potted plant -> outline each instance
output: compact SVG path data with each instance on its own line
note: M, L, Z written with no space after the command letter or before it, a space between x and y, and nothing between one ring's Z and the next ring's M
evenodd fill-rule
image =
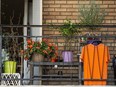
M10 33L5 34L5 36L9 36L4 38L5 42L4 40L6 46L6 50L7 56L8 57L6 61L5 59L3 66L4 64L4 73L16 73L16 61L19 57L18 52L19 54L19 45L18 38L14 37L17 33L18 32L14 32L13 28L12 28Z
M45 38L41 41L34 41L31 39L27 39L27 50L26 48L23 52L23 50L21 51L22 57L23 55L25 59L28 60L36 62L40 62L43 61L44 57L45 58L53 59L54 57L54 59L57 58L58 54L57 52L58 48L55 44L49 42L47 38L46 40Z
M3 47L5 48L5 52L7 55L7 61L6 59L3 63L4 67L4 73L16 73L16 68L17 62L15 61L19 60L20 56L19 58L19 51L20 51L19 47L20 49L19 44L21 46L19 42L19 38L18 37L14 37L18 35L19 35L18 30L19 29L15 28L12 27L8 29L10 30L6 32L2 35L4 36L3 39ZM13 25L13 20L14 16L10 17L10 24ZM20 21L19 19L18 23L19 25ZM18 18L20 19L20 17Z
M81 30L75 26L78 25L76 23L72 23L71 20L67 19L64 23L59 29L59 31L63 37L65 42L64 47L65 47L63 52L62 53L63 61L66 62L72 62L73 60L73 53L71 49L71 45L74 40L75 40L74 36L77 35L79 35L77 34L81 32Z
M92 24L93 27L87 27L83 29L85 29L89 31L90 31L87 35L91 36L89 39L93 38L91 37L97 35L92 33L92 32L99 29L100 28L95 27L93 26L98 25L101 25L104 19L106 14L105 9L100 9L100 5L95 3L95 2L96 1L92 0L90 1L90 5L89 6L85 5L82 6L82 8L81 6L79 10L80 14L79 18L80 22L80 25L90 25L91 26Z

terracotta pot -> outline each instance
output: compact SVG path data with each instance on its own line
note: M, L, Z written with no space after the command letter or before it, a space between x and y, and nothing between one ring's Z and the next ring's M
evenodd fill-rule
M51 59L51 62L56 62L56 59Z
M57 58L53 58L52 57L51 62L57 62L59 60Z
M33 53L32 56L32 61L35 62L42 62L44 58L45 57L41 54L37 53Z

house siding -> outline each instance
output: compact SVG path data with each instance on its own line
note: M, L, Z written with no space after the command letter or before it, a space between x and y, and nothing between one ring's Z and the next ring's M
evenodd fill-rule
M79 21L79 15L78 8L80 8L80 6L85 5L89 5L89 1L91 0L43 0L43 24L50 23L58 25L58 24L62 24L65 20L66 19L71 19L75 24L75 22L78 23ZM103 24L110 25L115 25L116 21L116 0L96 0L96 3L99 4L100 4L101 9L105 9L107 13L107 17L106 15L104 22L103 20ZM58 30L53 31L53 30L47 28L43 28L43 35L59 35L60 33L59 34ZM109 48L110 48L111 58L112 58L112 54L115 54L115 49L111 46L116 46L115 43L116 42L113 40L108 40L103 42L111 43L109 42L114 42L114 43L110 44L108 44ZM112 28L102 28L103 34L116 34L116 29ZM111 59L108 67L108 78L113 78L113 72L111 68L112 62L111 64L112 59ZM58 40L59 44L58 43L59 47L59 50L63 50L63 43L62 45L63 40L61 39ZM113 82L108 82L109 85L114 84ZM75 61L76 59L76 52L78 51L75 51ZM111 32L106 32L109 31ZM51 41L53 41L52 39Z

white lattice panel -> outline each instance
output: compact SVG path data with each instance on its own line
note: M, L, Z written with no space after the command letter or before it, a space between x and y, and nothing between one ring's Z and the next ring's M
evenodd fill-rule
M19 81L20 77L20 74L18 73L11 73L13 74L7 73L2 73L1 78L4 79L6 79L1 81L1 85L12 86L20 85L20 79Z

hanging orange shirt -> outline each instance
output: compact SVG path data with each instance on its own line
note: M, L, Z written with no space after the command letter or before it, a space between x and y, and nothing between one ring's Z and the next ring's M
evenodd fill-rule
M84 67L83 65L84 71L84 79L107 79L107 68L108 62L110 57L108 47L103 44L98 44L100 45L94 46L93 44L89 44L87 45L82 48L81 59L83 61ZM84 85L106 85L106 81L88 80L90 81L84 81Z

